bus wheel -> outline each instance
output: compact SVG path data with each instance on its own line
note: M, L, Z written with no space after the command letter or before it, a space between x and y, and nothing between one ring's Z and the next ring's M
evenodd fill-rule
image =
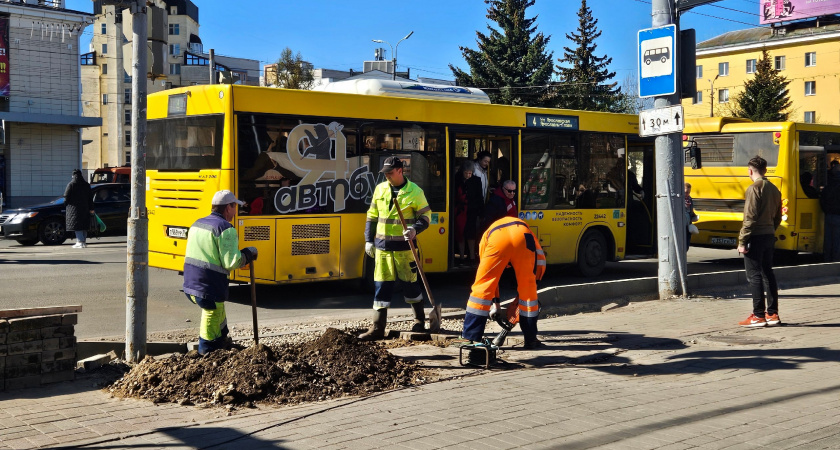
M584 234L578 250L577 265L581 274L586 277L593 277L601 274L604 269L608 252L606 240L600 231L590 230Z

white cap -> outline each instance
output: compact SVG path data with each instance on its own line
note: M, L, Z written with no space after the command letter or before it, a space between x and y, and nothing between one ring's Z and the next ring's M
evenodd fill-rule
M232 192L228 190L222 190L215 193L211 203L213 206L222 205L227 205L232 203L236 203L241 206L246 202L238 200Z

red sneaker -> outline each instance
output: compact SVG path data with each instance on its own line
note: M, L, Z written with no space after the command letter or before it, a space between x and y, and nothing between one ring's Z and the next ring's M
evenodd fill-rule
M757 317L752 313L746 320L739 322L739 325L745 327L763 327L767 325L766 319Z
M766 313L765 318L766 324L769 326L775 326L781 324L780 319L778 314L772 314Z

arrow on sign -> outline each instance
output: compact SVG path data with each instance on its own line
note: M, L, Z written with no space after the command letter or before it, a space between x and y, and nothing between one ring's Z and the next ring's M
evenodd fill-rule
M676 124L679 125L679 122L680 116L679 112L677 112L674 117L675 121L676 119Z

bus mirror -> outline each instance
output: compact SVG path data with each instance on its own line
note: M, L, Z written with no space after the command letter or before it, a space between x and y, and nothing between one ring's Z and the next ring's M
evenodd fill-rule
M5 145L6 141L6 124L5 120L1 120L3 121L0 121L0 145Z
M695 146L690 148L690 152L692 169L696 170L702 168L702 162L701 149Z

